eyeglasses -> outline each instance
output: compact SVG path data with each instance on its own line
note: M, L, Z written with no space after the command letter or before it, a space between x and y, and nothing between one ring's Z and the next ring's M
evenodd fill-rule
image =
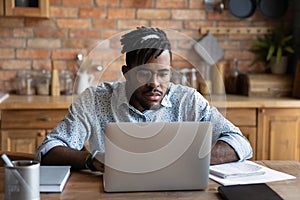
M151 79L152 79L155 74L156 76L156 78L159 83L165 83L170 81L171 74L170 70L166 69L160 70L156 72L150 71L152 70L141 69L136 72L136 77L139 82L145 84L145 83L149 83Z

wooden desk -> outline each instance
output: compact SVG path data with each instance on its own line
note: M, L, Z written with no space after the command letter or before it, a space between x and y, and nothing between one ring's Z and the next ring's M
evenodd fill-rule
M210 179L208 188L204 191L187 191L165 192L145 192L123 193L103 193L102 176L96 173L84 172L72 172L69 180L66 185L65 190L61 193L41 193L41 200L60 199L123 199L184 199L186 200L191 199L208 200L221 199L217 191L219 184L211 180ZM258 161L256 162L279 171L288 173L297 177L297 179L269 183L267 184L286 200L293 199L299 199L300 195L300 162L292 161ZM0 199L4 199L4 168L0 168Z

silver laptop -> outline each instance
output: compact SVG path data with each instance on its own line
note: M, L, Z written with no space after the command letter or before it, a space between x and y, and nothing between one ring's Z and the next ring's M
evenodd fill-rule
M177 122L127 123L108 123L105 130L105 171L103 175L103 179L104 191L111 192L155 191L184 190L202 190L206 188L208 184L212 130L210 122Z

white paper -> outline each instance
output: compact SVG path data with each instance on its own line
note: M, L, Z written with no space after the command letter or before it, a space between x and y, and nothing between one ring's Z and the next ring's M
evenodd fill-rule
M285 173L274 170L264 166L258 164L251 161L243 161L249 164L255 165L261 167L260 171L261 170L265 171L265 173L261 175L256 175L243 177L229 178L226 179L215 176L211 174L209 174L209 178L223 185L240 185L245 184L264 183L278 181L291 179L295 179L296 177Z

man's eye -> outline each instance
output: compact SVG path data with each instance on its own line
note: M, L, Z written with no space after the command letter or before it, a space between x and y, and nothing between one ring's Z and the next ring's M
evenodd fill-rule
M139 76L143 76L147 77L152 74L150 73L152 72L147 71L139 71L138 74Z
M157 76L164 77L169 76L169 73L167 72L162 72L157 74L159 75Z

